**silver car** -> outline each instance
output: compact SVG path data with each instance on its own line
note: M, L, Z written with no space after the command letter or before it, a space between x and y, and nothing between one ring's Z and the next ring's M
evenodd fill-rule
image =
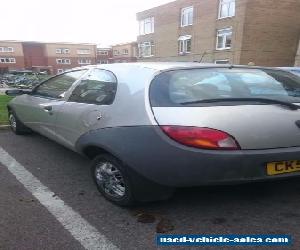
M20 134L35 131L91 159L92 163L91 172L99 191L109 200L119 205L130 205L137 201L147 201L169 198L176 187L181 187L228 183L235 183L300 176L300 78L290 73L279 69L223 65L210 65L195 63L135 63L133 64L117 64L93 66L75 69L56 76L40 84L31 91L16 90L8 91L8 95L19 95L8 104L9 118L12 129L16 134Z

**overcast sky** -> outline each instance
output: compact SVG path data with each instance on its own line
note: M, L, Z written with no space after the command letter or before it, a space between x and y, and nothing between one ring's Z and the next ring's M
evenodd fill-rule
M1 4L0 24L1 22L0 40L15 40L57 42L80 42L95 43L103 45L108 45L136 40L138 29L136 18L136 13L171 1L173 0L1 0Z

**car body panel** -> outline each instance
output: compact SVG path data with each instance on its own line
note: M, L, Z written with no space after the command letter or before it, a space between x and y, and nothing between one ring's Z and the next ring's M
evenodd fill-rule
M153 70L147 69L143 69L139 71L130 68L126 70L126 67L113 71L118 80L118 85L115 100L111 105L100 105L70 102L68 100L70 94L66 95L66 101L58 113L56 135L57 133L57 141L61 143L69 148L74 149L76 142L81 135L91 130L94 130L100 128L126 126L151 125L151 120L145 111L146 109L144 86L141 82L144 82L148 78L151 82L153 75ZM70 92L81 82L79 80L72 88ZM129 75L125 79L124 75ZM76 109L76 115L74 115L75 111ZM141 105L137 105L138 102Z
M26 94L13 99L13 100L10 104L15 112L17 116L25 125L33 130L38 132L54 140L56 139L56 132L55 130L57 114L58 110L60 110L64 102L63 100L50 99ZM44 109L48 106L52 106L52 110L51 111Z
M290 110L284 106L276 105L239 105L235 106L223 106L201 107L153 107L153 111L156 119L159 125L167 125L190 126L212 128L227 132L237 140L242 149L263 149L300 146L300 129L295 122L300 119L300 110Z
M300 147L283 148L279 149L255 150L222 151L218 150L204 150L184 146L172 140L164 134L158 126L135 126L133 127L118 127L95 130L81 136L76 145L77 151L83 153L85 148L96 146L101 148L121 159L129 167L138 173L154 182L164 185L175 187L193 186L223 183L229 183L279 178L286 176L299 176L300 172L285 175L267 176L266 169L266 164L269 162L298 159L300 154Z

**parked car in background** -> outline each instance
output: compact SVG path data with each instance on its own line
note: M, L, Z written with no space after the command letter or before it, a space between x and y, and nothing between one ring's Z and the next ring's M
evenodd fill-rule
M129 205L137 201L145 201L168 198L177 187L246 182L300 176L300 78L288 72L278 69L255 67L191 63L134 63L132 64L119 64L101 65L78 68L53 77L37 86L31 91L16 90L8 91L8 95L19 95L8 104L9 118L12 130L17 134L35 131L93 160L91 170L92 176L100 192L109 200L119 205Z
M300 76L300 67L280 67L280 69L290 72L298 76Z

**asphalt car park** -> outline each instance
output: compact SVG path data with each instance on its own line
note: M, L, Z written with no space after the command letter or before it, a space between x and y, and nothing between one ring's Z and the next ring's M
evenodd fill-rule
M17 136L8 130L2 130L0 134L0 147L12 157L53 193L53 197L57 197L93 227L115 247L121 249L156 249L155 237L158 231L173 234L288 234L292 235L294 241L292 249L300 249L300 234L299 230L300 216L299 208L300 204L300 185L299 178L270 182L254 183L242 185L203 187L183 189L178 190L171 200L160 202L148 203L130 208L122 208L114 205L104 199L95 188L90 176L90 170L86 167L90 161L75 153L37 134L25 136ZM26 189L4 165L0 162L0 194L1 198L0 211L0 249L84 249L85 247L76 240L67 228L63 226L35 196Z

